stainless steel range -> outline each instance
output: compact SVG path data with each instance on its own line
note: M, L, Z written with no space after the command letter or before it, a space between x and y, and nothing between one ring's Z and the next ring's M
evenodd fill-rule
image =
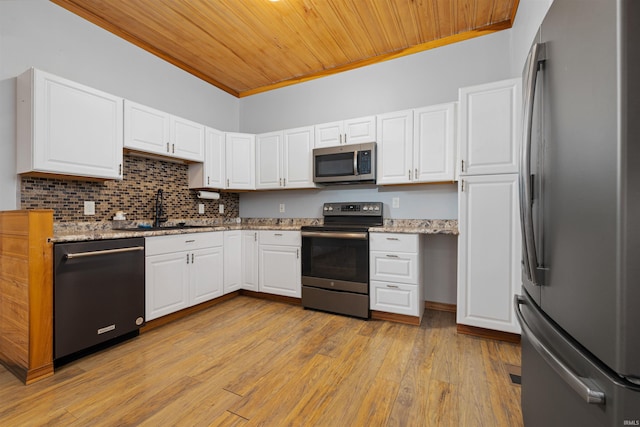
M369 319L369 240L368 231L369 227L383 225L383 206L381 202L346 203L324 203L323 208L324 226L302 226L302 307Z

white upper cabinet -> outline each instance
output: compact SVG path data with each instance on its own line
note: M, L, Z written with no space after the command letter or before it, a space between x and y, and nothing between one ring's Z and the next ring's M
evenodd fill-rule
M17 77L17 173L41 173L105 179L122 179L123 145L123 99L35 69L31 69Z
M226 181L225 168L225 133L209 127L205 128L204 163L193 163L189 165L189 188L204 188L221 189L225 188Z
M422 108L414 110L414 127L413 166L414 170L412 178L414 182L436 182L453 181L455 177L456 127L456 111L457 103L447 103Z
M344 144L356 144L376 141L376 116L365 117L316 125L315 128L315 148L329 147Z
M470 87L461 88L459 92L460 104L460 126L459 165L460 175L518 173L518 152L521 124L521 79L518 78Z
M412 182L413 174L413 110L402 111L384 114L377 116L378 135L379 133L377 144L377 184L396 184Z
M312 179L312 153L314 138L314 127L303 127L289 130L261 134L256 136L256 189L301 188L310 188L315 186Z
M125 100L124 107L124 144L126 148L146 153L155 154L177 159L199 162L204 160L205 127L199 124L149 107Z
M377 184L399 184L453 181L455 168L455 139L456 103L448 103L412 110L408 110L378 115L378 171Z
M226 177L226 184L225 188L230 189L247 190L251 190L255 188L255 135L242 133L226 133L225 137Z
M280 131L262 134L256 136L256 189L274 189L283 187L282 159L283 141L283 132Z

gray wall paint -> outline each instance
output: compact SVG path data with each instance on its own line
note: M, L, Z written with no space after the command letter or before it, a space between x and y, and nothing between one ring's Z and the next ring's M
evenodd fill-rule
M0 153L0 210L14 209L18 206L15 161L15 77L32 66L89 86L192 120L223 130L236 131L239 127L239 100L232 96L129 43L46 0L0 0Z

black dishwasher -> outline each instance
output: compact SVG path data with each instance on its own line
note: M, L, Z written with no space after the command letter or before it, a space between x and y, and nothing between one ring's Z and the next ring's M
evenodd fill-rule
M145 264L144 237L55 244L54 249L54 361L126 335L135 335L144 322L145 305Z

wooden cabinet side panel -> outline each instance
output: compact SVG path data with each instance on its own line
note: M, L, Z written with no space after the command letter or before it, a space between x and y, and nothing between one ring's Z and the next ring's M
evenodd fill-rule
M53 373L53 281L52 244L47 241L53 234L53 211L12 211L0 213L0 361L25 383L29 383Z

